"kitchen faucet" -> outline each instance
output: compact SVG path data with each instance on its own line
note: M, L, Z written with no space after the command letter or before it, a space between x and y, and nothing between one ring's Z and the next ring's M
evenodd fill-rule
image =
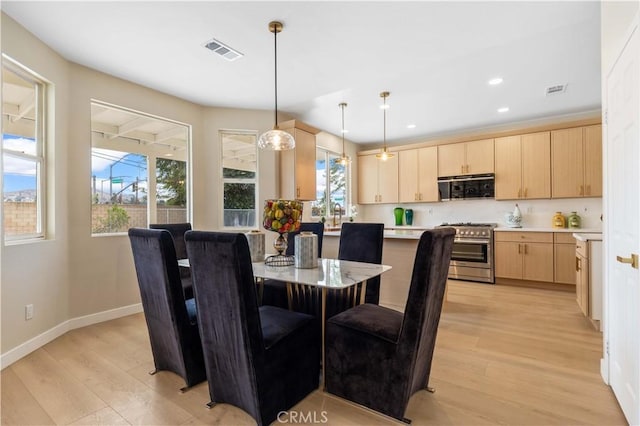
M333 217L333 226L335 227L339 224L341 223L342 217L342 208L340 204L338 203L337 202L334 206ZM339 219L337 223L336 221L336 213L340 214L339 215Z

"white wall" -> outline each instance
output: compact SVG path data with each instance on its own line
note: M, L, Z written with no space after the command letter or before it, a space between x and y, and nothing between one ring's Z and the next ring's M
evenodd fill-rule
M61 326L76 318L126 307L139 302L139 295L128 237L124 235L91 237L90 189L91 163L90 100L95 99L189 124L192 129L192 197L191 220L196 229L218 229L221 219L221 201L219 192L220 150L218 133L220 129L254 130L259 134L273 126L271 111L207 108L66 61L46 46L9 17L2 13L2 51L52 82L55 88L55 104L52 127L55 131L48 157L51 166L51 240L3 247L1 262L1 333L0 350L3 355L33 339L44 333L51 334L52 329L65 330ZM259 152L259 198L263 199L276 195L276 155L272 152ZM32 320L24 321L24 305L34 303L35 312Z

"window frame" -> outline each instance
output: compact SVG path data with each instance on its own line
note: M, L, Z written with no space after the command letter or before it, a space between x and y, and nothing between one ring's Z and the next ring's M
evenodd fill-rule
M341 207L344 212L342 216L343 223L349 216L350 208L352 204L351 199L351 163L348 164L343 166L345 170L345 187L344 191L345 197L345 205ZM325 182L326 188L331 188L330 161L331 157L340 158L341 154L326 148L318 146L316 149L316 164L319 160L319 154L324 153L325 169L326 175ZM327 189L326 194L325 205L329 209L331 204L331 191ZM310 218L315 221L319 221L323 216L321 215L313 215L313 208L310 206L311 213ZM325 212L325 220L330 221L332 217L332 212ZM317 178L316 189L316 193L318 193L318 184L319 178ZM317 199L311 202L312 204L319 199Z
M219 225L220 229L227 231L240 231L238 232L253 230L261 228L261 222L259 194L259 152L257 142L259 135L257 131L253 130L223 129L218 130L219 141L220 163L219 172L220 190L219 194L220 206L220 216ZM255 177L249 182L249 179L227 178L224 177L224 146L223 141L224 135L243 135L254 136L254 146L256 158L256 164ZM224 204L225 190L225 184L228 183L253 183L255 188L254 201L255 222L253 226L225 226L225 208Z
M4 157L8 156L34 162L36 166L36 232L13 235L7 235L3 224L3 245L9 245L48 240L47 208L48 204L47 154L49 146L48 134L49 94L53 84L41 76L3 53L1 70L3 76L0 80L4 83L4 73L8 71L14 73L20 78L34 85L34 111L35 122L34 137L36 149L35 154L13 151L5 148L3 140L2 156L3 200L4 198ZM4 139L5 129L2 125L2 135Z

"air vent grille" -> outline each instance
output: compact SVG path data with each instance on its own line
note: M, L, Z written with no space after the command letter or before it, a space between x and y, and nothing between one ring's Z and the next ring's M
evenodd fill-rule
M226 59L226 60L231 61L235 60L243 56L243 54L215 39L206 42L205 47L210 50Z
M556 85L550 86L545 89L545 93L547 96L551 95L560 94L565 92L567 87L567 84L559 84L561 85Z

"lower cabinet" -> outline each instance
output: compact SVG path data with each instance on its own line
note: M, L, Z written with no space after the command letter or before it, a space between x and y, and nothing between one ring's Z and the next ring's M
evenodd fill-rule
M495 277L503 278L549 282L554 282L554 256L553 233L545 232L495 232L494 236L495 246Z
M576 243L575 259L576 293L576 300L581 310L586 317L591 320L594 327L599 330L602 317L602 241L582 241L578 240Z
M576 241L572 234L567 232L559 233L554 233L554 282L564 284L576 285L575 261Z

